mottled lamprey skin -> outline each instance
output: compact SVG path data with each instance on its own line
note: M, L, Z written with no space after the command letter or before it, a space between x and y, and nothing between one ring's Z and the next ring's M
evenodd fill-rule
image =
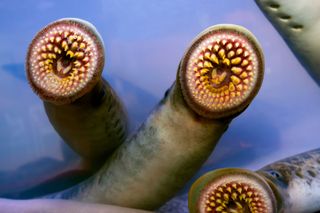
M320 62L319 58L320 52L320 41L319 43L320 27L319 23L320 21L320 1L316 0L255 0L255 1L261 10L276 29L302 64L317 83L320 85Z
M190 213L215 212L243 212L266 213L312 213L320 211L320 149L305 152L270 164L254 172L248 170L232 168L226 169L220 169L206 174L198 179L192 186L189 193L189 204Z
M93 25L83 20L77 19L70 18L59 20L49 24L36 35L29 47L26 61L27 75L31 86L44 102L45 109L49 119L54 128L69 146L87 160L98 162L106 159L108 155L125 140L127 128L127 118L119 99L111 87L101 76L104 65L105 58L103 41Z
M152 210L158 208L176 194L201 166L210 154L218 141L228 127L231 120L242 112L254 98L261 84L263 75L263 56L258 43L251 33L242 27L233 25L218 25L209 28L200 34L194 41L183 57L178 70L177 79L170 89L166 92L165 96L136 133L117 149L97 174L83 183L68 190L49 196L53 198L72 199L80 201L105 203L134 208Z

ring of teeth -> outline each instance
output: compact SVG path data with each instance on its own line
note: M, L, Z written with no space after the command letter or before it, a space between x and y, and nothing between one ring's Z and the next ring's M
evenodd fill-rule
M31 76L35 84L47 92L52 94L56 94L60 96L68 96L76 93L86 86L86 85L92 78L96 71L98 54L96 45L90 35L81 28L66 24L59 26L49 27L42 35L37 37L34 41L29 60L30 60Z
M207 38L202 40L192 53L187 66L187 83L195 102L206 109L219 111L220 110L228 109L236 106L249 96L256 81L257 77L258 59L250 42L239 34L218 32L219 33L212 34Z
M205 199L205 203L201 212L210 213L224 213L233 212L230 210L234 210L234 212L240 212L263 213L267 213L269 212L264 198L259 190L253 187L252 188L249 184L238 182L233 181L228 183L217 186L212 190L206 194Z

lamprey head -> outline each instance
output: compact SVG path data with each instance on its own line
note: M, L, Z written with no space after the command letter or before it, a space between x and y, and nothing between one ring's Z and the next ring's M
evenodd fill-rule
M181 88L185 99L188 105L198 114L208 118L221 118L231 116L241 112L246 108L258 92L262 82L264 70L264 63L263 54L259 44L255 37L249 31L242 27L234 25L219 25L208 28L194 40L181 61L179 73Z
M90 91L100 78L104 64L104 49L102 40L99 34L96 30L94 26L87 22L79 19L68 18L56 21L48 25L39 32L32 41L29 47L26 60L26 67L28 79L33 89L43 100L52 102L58 104L65 104L73 101Z
M220 169L208 173L199 178L192 186L189 192L189 202L188 202L190 213L271 213L276 212L276 205L274 196L272 190L263 178L253 172L242 169L228 168L226 169Z

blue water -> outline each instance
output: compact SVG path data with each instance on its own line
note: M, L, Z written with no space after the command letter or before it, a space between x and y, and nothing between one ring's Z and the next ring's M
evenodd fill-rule
M190 42L197 34L210 25L225 23L239 24L251 30L261 43L265 53L266 71L264 82L259 94L249 108L234 121L211 156L193 180L205 172L220 167L242 167L254 169L281 158L318 147L318 131L320 127L320 89L298 62L281 38L257 7L252 0L231 0L225 1L203 0L164 0L160 1L150 0L55 1L41 0L19 1L0 0L0 180L0 197L23 198L35 196L68 186L86 177L89 173L81 160L58 136L49 123L40 100L31 90L26 80L24 65L26 51L29 43L37 31L50 22L63 17L75 17L85 19L93 23L103 37L106 49L106 66L103 74L122 98L129 114L131 131L135 130L148 115L174 80L178 63ZM178 195L185 194L191 181Z

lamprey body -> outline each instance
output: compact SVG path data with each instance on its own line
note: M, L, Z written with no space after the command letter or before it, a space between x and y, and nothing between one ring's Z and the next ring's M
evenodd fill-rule
M219 169L208 173L199 178L192 186L189 193L189 205L190 213L229 212L240 213L244 212L263 213L274 213L278 212L289 213L311 213L320 211L320 149L316 149L281 160L268 165L254 172L248 170L235 168Z
M238 115L246 108L256 95L262 81L264 65L263 56L258 43L252 34L242 27L233 25L218 25L209 28L200 34L194 41L183 57L178 70L177 79L156 108L136 133L117 149L98 173L84 183L63 192L49 196L53 198L75 199L79 201L104 203L135 208L151 210L159 207L172 197L193 176L210 154L218 141L228 127L231 120Z
M29 47L26 61L27 75L31 86L44 102L45 109L51 123L63 139L67 143L78 153L83 157L90 160L104 159L118 146L125 140L127 127L126 124L126 116L121 103L117 96L110 86L101 76L105 59L103 41L93 25L85 21L77 19L61 19L50 24L40 31L34 38Z
M281 35L296 56L309 73L320 86L320 62L319 58L320 52L320 43L318 42L320 31L320 12L319 14L320 6L320 1L314 0L305 0L303 1L299 0L255 0L257 4Z
M90 213L88 212L97 213L151 213L150 211L146 211L135 209L125 208L116 206L99 204L81 203L81 202L61 200L48 200L44 199L24 200L18 200L0 199L0 205L1 213L59 213L63 212L68 213Z

